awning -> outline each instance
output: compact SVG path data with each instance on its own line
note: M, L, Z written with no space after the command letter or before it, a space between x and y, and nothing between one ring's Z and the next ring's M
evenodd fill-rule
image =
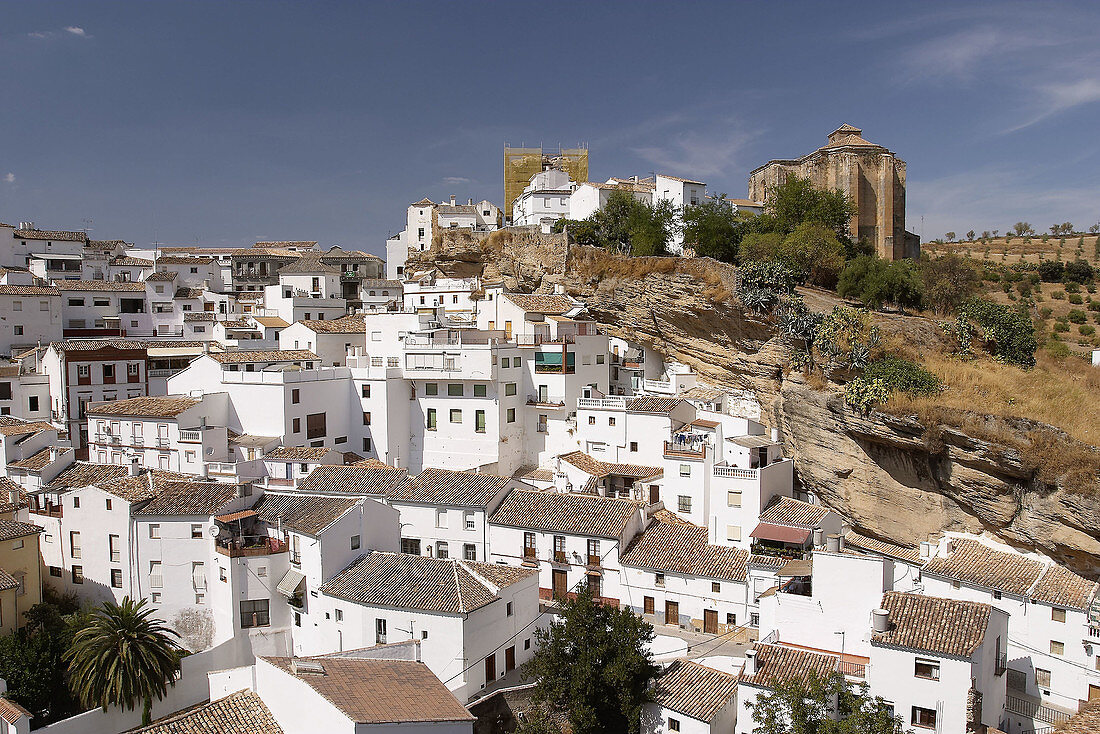
M227 523L246 518L256 516L256 512L252 509L217 516L213 519L220 522Z
M305 577L303 573L295 569L289 569L277 586L277 591L288 597L294 597L304 581Z
M593 576L597 577L602 575L601 571L594 569L586 569L586 576Z
M807 529L762 522L757 525L750 535L751 537L764 540L803 545L809 537L811 530Z
M793 559L785 563L777 572L777 576L781 578L790 578L812 576L812 559Z

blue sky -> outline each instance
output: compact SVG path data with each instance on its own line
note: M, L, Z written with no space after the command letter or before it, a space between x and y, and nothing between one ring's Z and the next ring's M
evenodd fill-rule
M404 206L425 196L502 200L501 157L503 143L588 144L593 179L658 171L703 179L712 191L745 196L747 172L768 160L811 152L838 124L850 122L909 162L908 227L930 239L948 230L1003 229L1022 218L1041 228L1066 219L1080 226L1100 221L1100 3L656 3L148 2L0 2L0 221L34 220L41 228L82 228L90 218L92 237L175 244L248 244L259 239L308 239L381 253L386 236L402 227Z

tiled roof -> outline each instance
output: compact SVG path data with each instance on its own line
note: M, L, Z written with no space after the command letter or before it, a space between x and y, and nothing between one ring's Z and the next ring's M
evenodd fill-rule
M105 348L110 348L124 350L146 351L151 343L144 340L126 339L70 339L57 342L53 342L51 346L59 351L67 352L84 351L93 351Z
M629 500L605 497L596 495L566 494L550 491L531 491L518 489L512 491L503 501L490 520L492 524L613 539L619 538L630 520L639 510L639 504Z
M17 229L13 231L14 238L25 239L60 241L66 241L87 242L87 236L85 232L60 231L48 231L33 229Z
M89 404L86 411L88 415L100 415L166 418L175 417L187 410L201 403L201 399L182 395L170 395L168 396L151 396L139 397Z
M391 467L377 460L370 460L366 462L348 466L319 466L300 482L298 489L302 491L361 496L399 496L413 482L406 469Z
M43 532L44 528L33 524L12 520L4 520L0 519L0 542Z
M216 314L212 312L201 311L199 312L188 312L184 313L184 323L203 322L212 322L216 320Z
M56 430L56 427L46 422L38 421L31 422L18 420L14 420L10 422L0 422L0 434L5 436L20 435L48 430Z
M287 446L281 446L263 455L262 459L304 461L320 461L333 449L322 447Z
M1053 729L1052 734L1095 734L1100 731L1100 703L1093 703L1082 708L1068 720Z
M817 528L820 523L830 512L827 508L786 497L780 497L770 503L766 510L759 517L759 522L809 528Z
M10 724L14 724L22 718L32 719L33 715L19 704L5 697L0 697L0 718Z
M73 489L94 485L98 486L128 476L129 472L128 467L116 465L98 464L86 462L77 462L64 470L56 477L46 485L46 489L54 490Z
M119 256L110 260L109 264L113 266L128 266L151 267L153 266L153 261L129 256Z
M47 286L15 285L0 285L0 295L15 296L55 296L60 295L60 291L57 287Z
M224 329L245 329L252 328L252 323L246 319L234 319L232 320L227 320L220 322Z
M310 274L315 273L334 274L340 274L339 270L332 266L322 262L319 256L315 255L307 255L299 258L297 261L289 263L278 270L278 274Z
M441 722L469 722L476 720L424 663L415 661L356 658L341 654L296 659L323 667L324 673L310 673L299 667L296 672L291 658L264 657L263 660L306 683L355 723L369 725Z
M7 590L9 589L18 588L20 584L16 578L2 569L0 569L0 590Z
M340 573L322 586L321 591L330 596L365 605L453 613L467 613L482 607L498 599L495 592L466 568L468 562L415 555L375 552L370 552L360 557ZM470 563L473 568L484 565Z
M362 287L371 288L387 288L402 289L402 283L398 280L376 279L364 279L360 282Z
M527 312L531 312L556 315L562 315L580 306L569 297L562 295L528 294L506 293L505 296L521 309Z
M299 322L309 329L318 333L365 334L365 318L361 315L353 315L329 320L303 320Z
M849 546L875 554L902 560L912 564L919 564L921 560L917 549L871 538L850 530L844 537L845 546Z
M970 657L983 642L992 608L986 604L927 596L914 593L886 592L882 599L882 608L890 613L890 629L886 633L872 633L872 644L966 658Z
M634 412L657 413L666 413L670 412L683 402L680 398L666 398L647 396L634 398L627 403L627 410Z
M179 481L181 482L164 482L159 488L158 494L136 514L167 516L210 516L217 513L237 496L238 485L224 482Z
M668 511L659 511L647 529L633 540L620 557L622 565L694 576L701 576L740 582L745 581L750 554L744 549L708 544L708 529L681 520Z
M55 282L60 291L100 291L145 292L145 286L143 282L122 282L102 280L63 280Z
M820 678L826 677L837 669L838 658L835 656L781 645L757 644L754 648L756 652L755 660L756 672L752 674L742 673L739 680L761 686L767 686L788 680L803 680L813 674Z
M319 243L316 241L257 241L252 246L253 249L282 249L289 248L308 249L313 248Z
M217 361L224 364L231 363L276 362L316 361L320 358L310 350L257 350L255 351L232 351L209 355Z
M414 477L411 483L389 497L394 500L401 500L439 505L447 505L467 507L486 507L495 496L509 485L510 479L488 474L429 468Z
M22 487L6 477L0 478L0 496L3 500L0 504L0 512L11 512L28 506L27 493ZM13 502L11 499L13 491L17 499Z
M655 703L663 707L704 722L709 722L723 708L735 699L738 680L737 676L687 660L677 660L656 680Z
M95 485L101 490L131 503L139 503L148 501L157 497L164 488L175 482L194 482L193 478L179 473L155 469L135 476L127 476L111 481L102 482Z
M177 279L178 275L177 271L158 271L150 274L145 278L145 282L171 282Z
M663 469L659 467L628 464L616 464L601 461L579 450L567 454L563 454L560 458L570 464L595 477L604 477L611 475L638 478L638 479L653 477L663 474Z
M952 539L953 549L948 557L933 558L924 566L922 573L945 577L1024 597L1042 574L1045 564L1019 554L997 551L975 540L963 539Z
M286 321L279 317L265 316L254 316L253 318L256 322L265 327L284 328L290 325Z
M659 173L655 175L662 177L663 178L678 181L684 183L694 184L699 185L705 185L705 183L691 179L683 178L666 174Z
M210 257L193 257L170 255L162 255L156 259L156 265L188 265L211 264L215 261Z
M128 243L123 240L87 240L85 243L85 248L99 250L112 250L118 247L124 247L133 243Z
M181 287L176 290L173 298L180 299L201 299L205 291L201 288L189 287Z
M193 707L136 730L132 730L127 734L283 734L283 731L258 695L250 690L243 690L220 699Z
M51 450L61 453L67 450L65 447L48 447L42 449L30 456L20 460L7 463L9 467L19 468L29 471L40 471L50 464Z
M267 492L254 508L261 519L272 525L281 524L284 528L311 535L318 535L327 527L348 512L361 500L353 497L324 497L308 495L298 495L278 494Z
M1098 587L1097 583L1084 578L1062 566L1051 563L1031 593L1032 599L1042 602L1084 610L1089 608L1097 592Z

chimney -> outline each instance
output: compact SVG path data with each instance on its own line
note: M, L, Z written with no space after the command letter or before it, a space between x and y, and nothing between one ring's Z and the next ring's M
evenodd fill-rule
M755 675L757 671L757 666L756 661L757 651L754 649L750 649L745 651L745 667L744 671L745 675Z
M872 619L873 631L876 633L885 633L889 631L890 625L890 620L889 611L885 609L880 608L872 610Z
M920 543L919 556L922 559L927 559L931 558L932 554L932 543L928 541L923 541Z
M832 553L836 553L841 550L840 541L840 535L830 534L826 540L826 550Z
M779 443L779 432L778 428L772 428L770 432L771 440L776 443Z
M18 505L20 499L20 495L18 489L13 489L8 491L8 502L14 505Z
M824 542L824 537L823 530L819 528L815 528L812 533L813 541L813 547L816 549L821 548Z
M57 447L50 446L50 462L52 463L56 461L58 457L58 451Z
M456 196L452 193L449 198L450 206L453 206L452 207L456 205Z
M133 477L138 476L139 472L139 464L137 458L131 460L128 471L128 476Z
M469 198L468 201L468 206L473 206L474 204L474 200L471 198Z

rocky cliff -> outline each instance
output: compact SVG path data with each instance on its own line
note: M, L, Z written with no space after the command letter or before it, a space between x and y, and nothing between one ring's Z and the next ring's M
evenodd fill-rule
M923 425L914 418L876 412L865 416L850 410L836 386L808 384L801 374L784 370L786 349L768 322L745 310L734 297L736 276L732 266L707 260L621 258L588 248L569 248L564 237L530 232L496 239L445 236L431 251L417 254L419 263L453 274L478 274L503 281L508 289L545 292L558 284L585 301L594 317L611 333L647 345L693 369L708 380L755 397L765 422L780 428L787 454L794 459L798 480L861 531L896 543L913 544L940 530L988 531L1018 548L1039 550L1084 574L1100 572L1100 486L1091 492L1067 489L1021 458L1020 447L1039 435L1057 434L1050 426L977 414L949 416L935 425ZM922 318L891 319L882 327L933 338L934 327ZM820 294L807 294L811 306L828 306L828 298Z

